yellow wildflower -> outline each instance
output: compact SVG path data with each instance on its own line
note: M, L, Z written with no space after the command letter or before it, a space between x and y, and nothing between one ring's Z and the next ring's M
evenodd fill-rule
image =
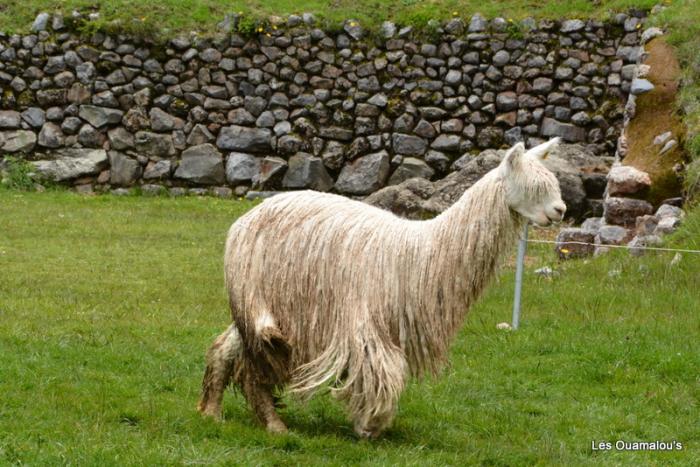
M565 254L568 254L570 251L569 250L565 248L561 248L560 251Z

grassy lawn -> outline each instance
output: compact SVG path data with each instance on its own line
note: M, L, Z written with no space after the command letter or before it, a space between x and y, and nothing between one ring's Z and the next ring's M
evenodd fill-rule
M252 205L244 202L194 198L85 197L63 192L36 194L0 190L0 464L59 465L309 464L314 463L512 465L700 465L700 376L700 297L697 287L700 259L685 255L678 266L669 266L670 255L649 256L638 261L620 253L585 262L556 263L549 247L532 246L525 286L523 325L518 332L496 331L497 322L509 321L512 296L512 271L507 270L472 311L453 348L451 364L440 377L411 385L403 395L394 427L378 442L357 441L339 405L325 395L303 406L291 399L283 414L292 431L286 436L270 436L255 423L240 394L226 394L224 424L202 419L195 410L206 347L229 321L220 260L226 231L231 222ZM683 452L592 452L591 441L681 441ZM681 247L700 248L700 215L695 212L672 242ZM546 264L559 271L554 280L540 278L531 271Z

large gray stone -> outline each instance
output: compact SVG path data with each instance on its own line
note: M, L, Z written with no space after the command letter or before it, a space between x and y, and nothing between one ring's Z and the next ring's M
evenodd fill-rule
M603 225L598 230L595 239L595 243L601 245L622 245L631 239L632 232L624 227L612 225Z
M230 126L224 127L220 130L216 143L220 149L255 153L272 151L271 145L272 133L270 129L264 128L250 128L234 125Z
M427 151L428 145L425 140L417 136L398 133L394 133L392 136L392 146L394 153L409 156L422 156Z
M108 157L106 151L99 149L76 149L70 148L57 151L52 154L53 160L43 160L32 162L38 174L43 178L59 182L86 176L96 175L108 166Z
M607 224L629 227L634 227L636 222L637 217L653 213L653 206L649 203L645 201L636 199L616 197L608 197L604 203L604 217Z
M441 134L433 141L430 147L435 150L447 152L456 152L460 151L461 139L459 135L453 134Z
M109 124L118 124L121 120L124 114L121 110L110 108L94 106L95 105L81 105L79 111L79 117L86 121L96 128L100 128Z
M321 156L325 166L332 170L337 170L341 169L345 160L345 154L346 150L345 145L339 142L330 140L327 144Z
M220 184L224 182L225 176L222 155L214 145L206 143L201 145L191 147L182 152L180 164L173 175L177 178L183 179L193 183L209 185Z
M584 142L586 137L586 132L584 128L581 128L571 124L560 122L551 118L545 117L543 120L541 132L543 136L558 136L569 142Z
M184 124L182 120L167 113L157 107L153 107L149 112L151 127L153 131L162 132L168 132L177 129L181 129Z
M576 19L571 20L567 20L562 23L560 31L563 33L569 33L576 32L581 30L585 28L585 24L582 20Z
M637 197L642 196L647 193L651 185L651 179L648 173L637 169L631 166L618 165L612 168L607 176L607 188L609 196L618 197Z
M120 152L112 150L108 154L110 162L110 184L117 186L129 186L134 184L139 178L141 176L142 170L141 166L138 161Z
M429 179L434 175L435 171L425 162L423 160L411 157L406 157L390 177L388 184L391 185L395 185L414 177Z
M171 171L171 161L166 159L155 162L149 162L143 174L143 178L147 180L156 179L160 179L169 178Z
M307 153L299 152L290 158L288 164L288 168L282 180L282 187L290 189L298 189L309 188L318 191L327 191L331 189L333 185L333 180L327 172L324 166L321 158L315 157Z
M60 127L54 123L48 122L43 125L41 130L39 133L37 142L40 146L48 148L58 148L64 145L65 139Z
M675 217L681 220L685 215L684 211L680 207L674 206L670 204L662 204L656 211L655 215L660 219L667 217Z
M265 189L272 188L280 185L284 174L288 167L287 162L282 158L274 156L269 156L263 158L260 164L260 172L258 176L253 179L253 186Z
M164 158L174 156L176 152L171 135L167 134L161 134L143 131L140 131L135 134L134 139L135 146L138 152L144 155Z
M31 127L37 129L42 127L46 120L46 115L44 110L40 108L36 107L31 107L22 112L21 116L24 121L28 123Z
M345 165L342 169L334 188L339 192L347 194L360 195L365 195L374 192L384 185L388 176L390 167L390 159L387 151L381 151L361 157Z
M15 131L8 131L0 133L0 148L4 152L10 153L21 152L29 152L33 150L37 141L37 137L34 132L25 130L17 130Z
M654 86L649 80L640 78L634 78L630 86L630 93L637 95L645 93L650 91L654 89Z
M21 117L19 112L11 110L0 110L0 129L15 129L19 128L21 121Z
M391 185L375 192L365 199L367 203L390 211L400 216L412 219L422 219L436 215L445 210L461 197L465 191L491 170L498 166L504 151L487 150L467 161L461 170L451 173L444 178L433 183L421 178L411 178L397 185Z
M595 249L594 242L595 238L592 232L578 228L564 228L559 233L556 238L555 250L561 259L567 259L580 258L592 255Z
M47 27L50 16L47 12L40 12L36 17L32 25L31 30L34 32L39 32L44 31Z
M233 185L237 185L246 182L250 182L259 175L261 162L260 159L250 154L236 152L232 152L229 156L226 162L226 178L228 182Z
M123 127L120 126L115 128L108 131L108 139L109 139L111 148L117 150L124 150L133 148L135 143L134 135L129 132Z

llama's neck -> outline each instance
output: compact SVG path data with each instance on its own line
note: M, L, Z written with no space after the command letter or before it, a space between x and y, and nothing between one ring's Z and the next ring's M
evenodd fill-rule
M488 174L469 189L453 206L431 221L428 262L419 310L425 323L429 323L429 329L420 330L420 347L409 360L416 360L419 374L426 370L434 371L445 355L456 331L460 328L469 308L493 276L504 253L513 243L519 227L522 223L522 218L510 210L506 203L505 190L496 172Z

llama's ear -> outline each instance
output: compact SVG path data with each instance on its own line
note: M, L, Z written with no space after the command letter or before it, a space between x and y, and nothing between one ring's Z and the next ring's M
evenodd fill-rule
M559 146L561 139L558 137L556 137L531 149L527 153L528 157L535 159L543 160L547 158L549 154L555 150Z
M504 174L506 174L512 171L520 168L523 158L525 154L525 147L523 142L519 142L508 151L505 156L501 164L502 170Z

